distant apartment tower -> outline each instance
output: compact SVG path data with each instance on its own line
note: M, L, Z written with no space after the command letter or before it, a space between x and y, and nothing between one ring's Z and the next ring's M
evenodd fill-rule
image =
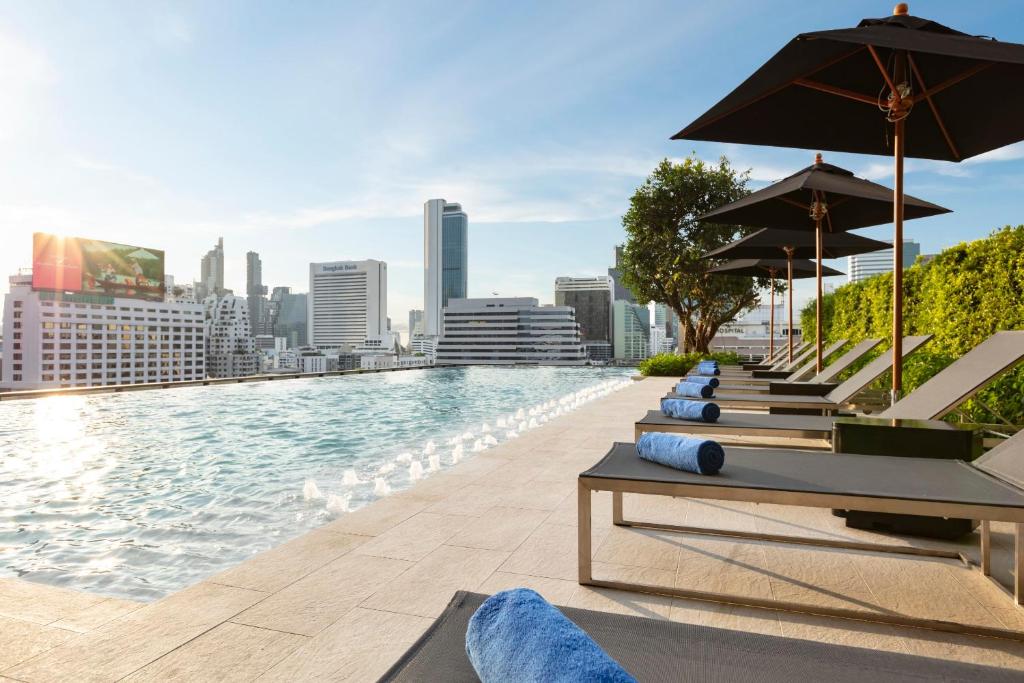
M442 333L442 309L448 305L450 299L467 298L468 248L468 217L459 203L449 203L442 199L430 199L424 205L424 336L436 336Z
M253 336L258 335L270 334L269 323L267 319L267 302L266 295L269 289L262 282L262 263L258 253L250 251L246 255L246 294L250 321Z
M614 331L613 353L614 359L631 361L640 360L650 356L650 310L648 306L644 306L624 300L617 299L614 303L613 327Z
M195 288L197 300L201 301L210 295L223 296L226 292L224 285L224 255L223 238L219 237L216 246L204 255L201 260L201 277Z
M555 283L555 306L571 306L575 312L575 319L579 325L581 340L591 360L608 360L611 356L613 299L613 279L609 276L597 276L595 277L557 277Z
M893 268L893 249L887 249L848 257L848 283L859 282L876 275L892 272ZM903 267L907 268L914 264L921 251L920 244L911 239L905 239L903 245ZM885 240L891 244L892 240Z
M213 378L242 377L257 374L261 368L261 361L251 329L248 313L248 303L244 298L228 294L218 298L209 297L205 300L206 334L206 363L208 376Z
M284 337L287 341L287 348L295 349L307 345L308 333L308 299L306 293L292 293L290 287L275 287L268 303L268 320L271 330L271 334L276 337Z
M307 309L308 343L320 349L330 349L361 345L368 339L386 337L387 303L387 263L375 260L311 263Z
M608 269L608 274L611 278L613 282L613 300L623 300L632 303L637 302L631 291L622 284L621 264L624 247L621 245L617 245L614 250L614 267Z
M0 373L0 389L15 390L168 382L197 380L205 378L203 305L188 302L147 300L32 290L32 274L11 276L3 308L3 361Z
M444 334L438 339L435 359L438 365L584 365L587 361L572 308L564 306L540 306L536 298L499 298L453 299L444 310Z
M409 311L409 319L408 323L409 327L409 337L410 339L415 335L422 335L424 330L423 326L424 320L424 311L422 310L414 309Z

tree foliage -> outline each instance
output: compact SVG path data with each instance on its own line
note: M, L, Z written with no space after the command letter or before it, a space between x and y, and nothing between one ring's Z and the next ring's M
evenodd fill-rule
M904 392L909 392L997 331L1024 329L1024 229L1023 225L998 230L985 239L960 244L942 252L929 262L916 264L904 272L904 334L933 334L934 338L904 363ZM868 337L878 337L891 342L891 273L840 287L825 297L823 329L826 341L848 338L855 342ZM1006 419L1016 424L1024 424L1024 368L1019 368L1000 378L962 409L973 421L990 422ZM814 333L814 301L802 310L801 317L803 329L811 339Z
M755 307L759 299L759 290L768 287L768 278L710 276L707 271L723 261L701 259L702 255L754 231L736 226L701 223L696 219L705 213L747 195L748 173L737 173L723 156L717 165L707 164L692 155L679 164L664 159L635 193L622 223L627 234L621 265L623 282L642 305L652 301L668 305L680 318L679 351L707 353L709 342L721 326Z

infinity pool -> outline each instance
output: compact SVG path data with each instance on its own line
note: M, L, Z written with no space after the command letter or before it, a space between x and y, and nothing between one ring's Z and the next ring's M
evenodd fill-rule
M86 396L65 396L0 403L0 574L129 599L153 600L190 584L445 468L628 383L629 368L519 368L469 367Z

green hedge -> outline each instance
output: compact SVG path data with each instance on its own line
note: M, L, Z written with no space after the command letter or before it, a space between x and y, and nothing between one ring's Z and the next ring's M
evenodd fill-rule
M904 366L904 392L911 391L995 332L1002 330L1024 329L1024 229L1024 225L997 230L987 238L949 248L927 263L919 262L904 272L904 334L933 334L934 338L908 359ZM823 331L826 342L844 338L856 342L868 337L879 337L891 342L891 300L892 274L885 274L838 288L824 299ZM1024 424L1024 367L1002 377L963 408L972 420L982 422L999 422L993 411L1016 424ZM813 340L815 308L813 299L801 312L802 328L809 340Z
M739 356L732 352L718 352L710 354L695 353L685 354L663 353L644 359L639 365L640 373L645 376L665 376L682 377L701 360L709 358L715 359L721 364L738 364Z

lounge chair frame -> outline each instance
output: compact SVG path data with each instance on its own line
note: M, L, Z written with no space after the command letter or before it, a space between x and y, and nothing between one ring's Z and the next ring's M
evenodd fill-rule
M991 580L991 521L1014 522L1014 602L1019 607L1024 605L1024 509L975 504L874 497L836 493L787 491L672 482L646 481L588 476L585 471L578 477L578 554L579 584L585 585L750 607L880 623L955 633L1003 638L1024 641L1024 632L976 625L854 610L794 602L755 598L748 596L594 578L592 561L592 494L597 491L612 492L612 520L615 525L708 536L757 540L822 547L954 559L980 571ZM790 506L861 510L875 512L963 518L981 520L980 543L981 565L977 566L961 553L945 550L900 547L889 545L715 529L628 520L623 515L623 493L772 504Z

